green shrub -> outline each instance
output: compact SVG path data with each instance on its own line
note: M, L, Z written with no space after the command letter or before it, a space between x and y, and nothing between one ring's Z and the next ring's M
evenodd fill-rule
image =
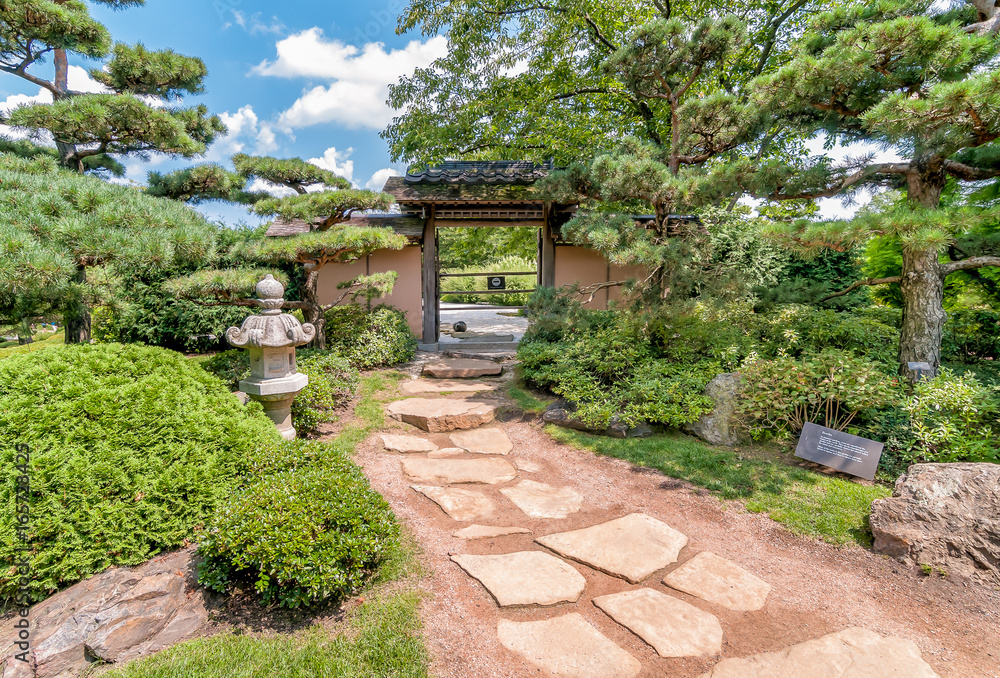
M334 412L352 397L358 383L358 372L346 359L334 351L307 350L297 350L297 370L309 377L309 384L293 401L292 409L293 425L302 435L315 432L320 423L335 421ZM239 381L250 377L249 352L241 349L218 353L202 363L202 367L227 383L234 390L238 389Z
M13 445L23 443L31 447L31 563L33 574L28 593L36 600L111 566L140 564L162 551L180 546L229 492L237 477L246 471L251 452L263 442L278 438L273 425L256 403L244 408L222 383L179 354L160 348L106 344L61 346L0 360L0 481L0 597L9 600L16 593L14 511L15 466Z
M942 354L945 359L959 360L967 362L981 360L1000 360L1000 312L985 310L961 309L951 309L944 330L942 345Z
M199 543L199 553L204 557L198 580L211 589L223 592L235 587L253 586L266 603L294 608L344 596L360 587L397 544L399 528L385 500L370 488L364 473L346 456L336 453L322 443L295 442L278 446L273 454L258 457L254 468L265 475L250 482L223 502L205 528Z
M862 410L883 408L892 404L900 398L900 386L897 379L886 374L881 365L845 352L829 350L802 358L781 357L771 360L749 361L742 370L744 388L740 402L740 412L746 425L755 437L761 437L772 431L797 434L807 421L838 430L845 430Z
M684 363L656 357L643 332L642 325L606 312L590 313L580 316L582 329L563 332L563 342L532 341L521 345L518 351L523 376L526 382L564 397L577 405L577 415L584 423L595 428L606 428L614 418L630 426L642 421L676 427L694 421L713 410L714 402L703 394L704 387L719 371L718 363L707 361Z
M302 350L298 352L297 361L298 371L309 376L309 384L294 400L292 406L293 424L301 434L315 433L320 423L335 421L334 411L351 399L358 384L359 377L358 372L343 356L331 351Z
M371 369L390 366L409 361L416 352L417 340L406 323L405 313L386 305L381 305L369 310L356 304L332 308L326 315L326 337L328 347L338 350L353 365L359 369Z
M226 346L224 333L230 326L239 326L254 310L243 307L204 307L187 300L180 300L163 290L163 283L148 284L133 280L123 293L125 297L112 306L96 307L93 312L93 334L95 339L102 342L143 343L188 352L206 352Z
M913 396L906 401L904 408L911 418L911 426L920 458L930 461L943 462L966 461L1000 461L1000 444L994 436L994 429L1000 409L997 390L983 385L972 375L958 376L943 368L936 378L918 383Z

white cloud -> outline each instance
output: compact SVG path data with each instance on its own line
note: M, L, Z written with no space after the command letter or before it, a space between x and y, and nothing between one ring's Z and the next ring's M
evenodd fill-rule
M222 112L219 116L228 129L228 134L218 138L206 155L208 161L222 161L234 154L244 152L265 155L271 153L279 148L273 124L260 121L252 106L248 104L233 112Z
M365 184L364 188L374 191L381 191L389 177L397 177L403 175L398 171L391 168L384 168L375 172L369 181Z
M309 158L308 162L345 178L349 181L353 181L354 162L348 159L353 152L353 148L348 148L346 151L340 152L334 146L326 150L321 158Z
M285 38L277 43L277 60L262 62L251 71L255 75L288 78L306 78L329 81L328 85L310 88L279 118L279 124L290 129L330 122L339 123L349 128L383 129L392 119L395 113L386 103L389 85L418 68L426 67L447 53L447 39L439 35L424 42L412 41L403 49L386 50L382 43L368 43L362 49L339 41L326 39L321 29L313 28Z
M221 29L225 30L236 24L252 36L264 34L276 34L281 35L287 32L287 26L275 16L266 21L262 19L263 14L260 11L249 16L245 13L235 9L231 9L232 17L232 21L225 23Z
M253 181L247 189L250 192L266 192L275 197L287 197L296 195L296 191L285 186L275 185L258 178Z

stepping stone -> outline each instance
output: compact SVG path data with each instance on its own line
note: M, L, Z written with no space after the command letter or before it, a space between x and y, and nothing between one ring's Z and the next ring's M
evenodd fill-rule
M499 342L503 341L506 342L513 341L513 335L502 335L494 333L487 333L470 331L462 332L456 332L452 331L451 335L456 338L461 339L475 339Z
M530 534L531 530L519 527L497 527L478 525L472 525L452 533L454 538L466 540L473 540L487 538L492 538L516 534Z
M448 359L427 363L423 369L422 375L439 379L476 378L484 376L494 376L502 374L502 365L491 361L468 359Z
M645 588L594 598L594 604L654 648L661 657L681 657L714 655L720 653L722 648L723 632L719 620L714 616L678 599L652 589Z
M480 454L506 455L513 450L513 444L503 429L497 428L481 428L472 430L453 433L450 437L453 444L470 452Z
M400 387L403 392L409 394L436 393L471 393L496 390L495 386L478 382L468 382L445 380L415 379L406 382Z
M497 406L480 402L457 399L436 399L413 398L390 403L387 409L392 417L415 426L425 431L434 433L473 428L492 422L494 419Z
M429 440L415 436L386 434L382 436L383 443L386 450L407 454L412 453L432 452L438 450L438 446Z
M686 536L660 521L640 513L635 513L602 524L578 530L539 537L536 542L566 557L583 563L605 573L620 577L635 585L656 571L676 562L679 553L688 541Z
M527 515L536 518L561 519L581 510L584 497L570 487L555 487L530 480L522 480L517 486L499 490Z
M548 606L566 602L572 603L577 601L585 589L586 581L582 575L564 561L543 552L527 551L501 555L479 555L454 554L450 558L486 588L501 607L524 605Z
M922 658L918 646L910 640L893 637L884 637L862 628L850 628L845 630L800 643L778 652L764 653L745 658L732 658L723 660L701 678L940 678Z
M541 472L542 468L540 464L521 458L516 458L512 460L518 470L533 473Z
M728 560L710 552L702 552L670 573L663 579L663 583L677 590L736 611L754 611L762 608L771 589L768 583Z
M434 459L443 458L447 458L461 455L467 452L461 448L452 448L445 448L433 451L428 454L428 458Z
M516 479L517 470L506 460L499 458L469 459L439 459L405 458L402 461L402 469L406 476L418 483L458 484L469 483L497 484Z
M642 669L641 664L630 654L616 645L593 627L579 613L572 613L557 618L532 622L515 622L503 619L499 620L497 629L500 642L506 648L520 655L533 665L557 678L635 678Z
M477 491L464 489L413 485L412 489L433 501L450 517L454 520L462 522L472 521L486 518L493 514L495 506L492 500L482 493Z

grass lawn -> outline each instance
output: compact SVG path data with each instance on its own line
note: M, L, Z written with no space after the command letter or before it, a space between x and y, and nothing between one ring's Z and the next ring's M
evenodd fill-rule
M25 345L12 346L5 348L0 348L0 360L16 355L41 350L65 343L65 338L64 331L60 330L59 332L49 335L44 338Z
M420 572L415 554L417 548L413 539L405 539L403 545L380 569L376 579L365 590L358 606L349 605L345 619L331 626L316 623L301 631L289 634L228 632L179 644L152 656L132 662L122 668L99 673L102 678L322 678L426 678L428 662L418 612L421 595L405 581ZM395 385L401 377L397 372L381 371L363 377L352 419L330 444L336 449L350 452L373 431L385 424L383 404L397 398Z
M890 496L891 492L881 485L862 485L809 470L785 461L779 455L774 458L747 450L742 452L709 446L682 434L660 435L645 439L613 439L550 426L546 429L557 441L606 456L621 458L637 465L655 469L671 477L687 481L709 490L726 500L741 500L749 511L765 513L795 533L818 538L834 544L855 543L868 547L872 541L868 520L871 503L875 499Z

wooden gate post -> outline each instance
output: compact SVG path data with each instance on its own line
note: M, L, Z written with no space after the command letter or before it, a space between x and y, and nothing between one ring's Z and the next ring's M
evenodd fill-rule
M539 282L542 287L547 287L551 288L555 287L555 241L551 226L551 216L550 203L545 203L543 218L543 226L541 232L541 249L539 263Z
M431 206L430 212L425 221L423 236L423 263L422 298L423 302L422 331L422 344L429 348L435 349L438 341L439 315L438 282L438 245L437 241L434 208Z

